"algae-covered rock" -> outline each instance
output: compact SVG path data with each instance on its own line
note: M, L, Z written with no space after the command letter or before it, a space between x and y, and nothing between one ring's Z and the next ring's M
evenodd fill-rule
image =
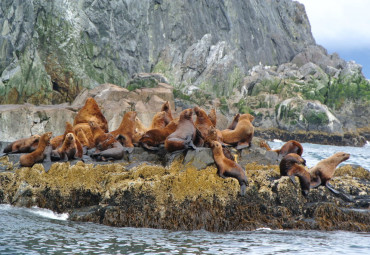
M175 230L187 230L204 229L212 231L252 230L261 227L269 227L275 229L307 229L369 231L369 185L369 176L366 170L347 165L339 168L337 173L330 183L337 189L346 193L353 198L353 202L347 202L329 192L325 187L313 188L307 197L302 196L300 188L295 186L288 177L280 177L278 164L262 165L256 162L246 164L239 162L246 170L248 185L244 196L240 196L240 189L238 181L232 178L223 179L217 175L217 167L213 164L201 169L197 169L191 160L183 165L184 158L195 158L191 150L188 156L181 157L169 164L159 160L140 164L135 155L130 161L123 160L115 163L101 164L97 162L90 164L80 162L54 163L49 171L45 172L41 163L29 168L12 169L0 172L0 203L6 203L18 206L36 206L70 214L70 220L94 222L114 226L163 228ZM7 164L9 157L2 157L1 164ZM253 147L244 151L253 151Z

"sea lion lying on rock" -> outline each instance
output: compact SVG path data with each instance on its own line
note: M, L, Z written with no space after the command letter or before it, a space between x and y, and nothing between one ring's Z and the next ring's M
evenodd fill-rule
M240 115L239 120L236 125L234 130L228 129L227 129L221 131L223 140L224 143L229 144L235 146L236 144L238 150L248 147L250 147L254 132L254 128L251 122L255 119L254 118L253 116L249 114L244 114Z
M38 147L38 143L40 138L40 135L36 135L33 135L27 138L23 138L15 141L6 146L3 151L4 155L11 153L28 153L33 151Z
M261 140L260 143L260 147L265 148L266 148L267 151L272 151L276 152L280 155L284 156L290 153L295 153L299 155L300 156L302 156L303 152L303 148L301 144L298 142L294 140L291 140L287 142L279 149L272 150L270 146L263 140Z
M35 151L31 152L32 153L22 155L20 158L20 165L24 167L32 167L35 163L39 163L43 162L46 157L49 157L49 155L45 155L44 152L46 148L50 145L50 141L52 134L52 132L47 132L42 135L39 140L38 146Z

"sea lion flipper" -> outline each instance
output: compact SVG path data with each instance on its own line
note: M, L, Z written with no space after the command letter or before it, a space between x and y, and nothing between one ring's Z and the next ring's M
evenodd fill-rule
M317 175L315 179L311 179L310 188L315 188L321 185L321 181L322 182L320 177L318 176Z
M240 185L240 190L241 188L240 192L241 196L245 196L246 190L246 184L242 183L244 184Z
M134 147L123 147L123 151L125 151L129 153L132 153L134 149Z
M46 161L45 163L45 160L42 164L46 173L50 170L52 163L51 161Z
M241 150L246 148L250 148L251 147L250 143L246 142L239 142L237 146L236 147L237 150Z
M328 189L330 191L334 194L340 197L344 200L348 202L353 202L353 199L349 197L343 193L335 189L334 188L329 182L326 182L326 185L325 185Z
M297 183L295 181L295 176L293 175L289 175L289 177L292 182L296 187L297 185Z
M149 144L143 143L141 144L143 148L153 151L157 151L160 149L158 147L147 145Z

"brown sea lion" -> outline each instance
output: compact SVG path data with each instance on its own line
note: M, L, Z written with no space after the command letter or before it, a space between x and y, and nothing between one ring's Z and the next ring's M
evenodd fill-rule
M168 115L165 111L163 111L156 113L153 117L152 122L150 128L150 129L163 128L168 124L171 120Z
M79 129L78 127L74 133L76 134L76 135L78 139L83 147L90 148L91 145L90 144L89 140L86 135L82 128L80 126Z
M186 109L181 112L179 122L175 131L166 138L165 143L165 147L167 151L172 152L185 149L191 148L196 149L196 148L193 142L196 137L196 129L193 122L192 117L193 113L193 109Z
M39 140L38 146L35 151L31 152L32 153L22 155L20 158L20 165L24 167L32 167L35 163L39 163L43 161L46 156L44 152L46 148L50 143L51 135L52 137L52 132L49 132L42 134Z
M119 127L115 130L109 133L111 133L115 138L119 135L125 136L125 143L124 147L134 147L132 140L135 133L135 121L137 114L134 110L129 112L125 113Z
M194 106L194 111L197 117L196 116L196 120L194 124L196 128L200 131L203 138L206 138L210 129L210 128L214 126L212 122L204 110L197 106L195 108Z
M167 114L167 116L171 122L173 119L173 118L170 105L169 102L170 101L167 101L162 105L161 110L161 111L165 111Z
M216 127L217 121L217 116L215 108L212 108L209 114L208 115L209 118L213 124L214 127Z
M276 152L280 155L284 156L290 153L295 153L299 155L300 156L302 156L303 152L303 148L301 144L298 142L294 140L291 140L287 142L279 149L272 150L268 144L263 140L261 140L260 143L260 147L265 148L266 148L267 151L272 151Z
M93 138L93 134L90 127L89 123L80 123L74 126L73 127L73 132L77 135L79 129L82 129L88 141L88 148L90 149L94 147L95 147L94 139Z
M309 173L305 168L306 161L299 155L295 153L290 153L286 155L285 155L281 161L279 166L280 168L280 175L283 176L289 176L289 177L295 186L296 185L295 178L295 176L298 176L300 183L301 188L303 196L307 196L309 192L311 179Z
M161 129L152 129L148 131L144 134L143 135L139 141L140 145L145 148L152 150L157 150L159 145L164 143L167 137L174 132L175 132L178 124L179 120L172 120L165 128Z
M34 135L33 135L27 138L23 138L15 141L11 143L7 146L4 148L3 152L7 154L12 153L28 153L33 151L37 148L40 137L40 135L36 135L38 134Z
M234 130L235 129L240 117L240 114L239 113L235 115L232 122L231 123L227 128L227 129L232 130Z
M222 140L222 136L220 131L214 127L211 127L208 132L208 134L205 139L205 145L210 147L210 143L214 141L218 141L221 145L223 144ZM230 150L228 147L222 146L224 156L229 159L235 161L235 159Z
M85 104L79 111L76 116L74 120L73 126L75 126L80 123L88 123L89 121L93 121L97 123L104 131L104 132L108 132L108 123L106 119L102 113L95 99L90 97L86 100Z
M148 128L144 126L144 125L138 117L136 117L135 120L135 132L142 133L144 133L149 130Z
M70 132L71 133L67 133L63 142L62 146L52 151L52 156L58 158L63 161L67 161L70 160L75 159L78 154L78 148L76 142L77 142L75 137L74 133ZM77 157L81 158L82 156L82 154Z
M229 177L236 178L238 181L241 188L241 195L244 196L245 194L246 187L248 184L247 178L245 172L245 171L239 164L234 161L229 159L224 156L221 144L216 141L214 141L210 143L213 155L218 171L218 175L223 178Z
M332 192L337 195L341 195L343 199L348 201L352 201L352 199L340 192L334 189L332 185L329 182L333 176L337 166L341 163L345 161L350 158L350 154L343 152L337 152L331 156L318 162L315 166L309 169L309 172L311 176L311 188L315 188L321 185L325 186Z
M93 121L89 121L89 123L93 136L94 146L95 146L97 150L102 151L100 150L105 150L111 148L112 144L116 142L116 140L112 133L105 133L103 129L101 129L99 125Z
M63 143L66 135L69 133L73 132L73 127L71 123L67 121L65 124L65 131L63 135L61 135L54 137L50 140L50 143L52 147L54 150L59 147L62 146Z
M234 130L230 129L226 129L221 131L224 143L232 145L236 145L238 150L242 149L246 147L249 147L253 144L251 143L253 136L254 132L254 128L251 122L255 119L254 118L253 116L249 114L243 114L239 116L239 121L238 121Z

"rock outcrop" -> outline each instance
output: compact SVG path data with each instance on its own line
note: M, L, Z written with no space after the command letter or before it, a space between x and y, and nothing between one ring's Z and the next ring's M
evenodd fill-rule
M262 227L268 227L274 229L305 229L328 230L370 231L369 194L370 180L369 171L359 167L344 166L338 169L331 182L335 187L353 198L353 202L346 202L335 196L323 187L311 191L307 197L302 197L300 188L294 186L288 177L280 178L278 166L270 160L273 152L266 152L252 144L252 148L243 150L238 158L241 165L246 168L249 184L244 197L239 195L240 191L238 182L232 178L222 179L216 174L217 170L213 162L210 149L206 148L195 154L191 151L172 162L165 161L166 156L149 155L139 148L133 152L132 157L126 160L107 164L93 163L89 164L80 162L54 163L46 174L41 164L37 164L30 168L16 169L16 155L0 158L0 198L0 203L6 203L18 206L37 206L60 212L69 212L69 220L93 222L113 226L162 228L176 230L190 230L205 229L209 231L220 231L251 230Z

